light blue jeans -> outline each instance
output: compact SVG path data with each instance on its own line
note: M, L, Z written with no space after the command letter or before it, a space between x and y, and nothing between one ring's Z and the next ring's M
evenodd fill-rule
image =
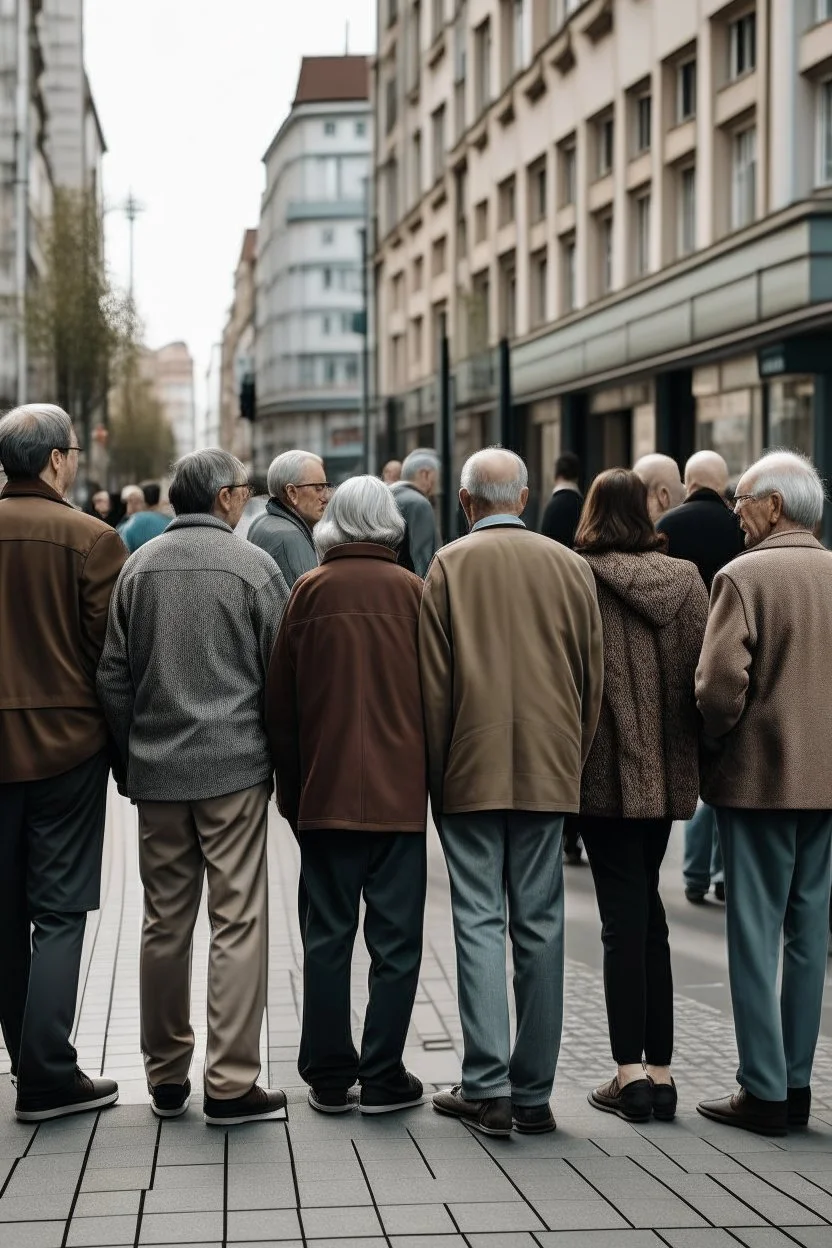
M832 873L832 812L802 811L761 811L719 807L716 815L725 868L728 965L735 1027L740 1062L737 1078L743 1088L765 1101L786 1101L788 1088L804 1088L810 1085L814 1054L819 1033L827 958L830 884ZM783 951L782 982L778 992L778 968L781 946Z
M713 808L702 801L693 817L685 825L684 840L683 880L686 888L706 895L712 884L724 881L723 865Z
M457 961L459 1006L464 1042L462 1086L464 1096L475 1100L510 1096L515 1104L528 1107L548 1103L552 1091L561 1036L563 1014L564 902L562 850L563 816L510 810L441 815L439 832L449 872ZM517 1031L512 1050L506 975L506 927L512 945Z

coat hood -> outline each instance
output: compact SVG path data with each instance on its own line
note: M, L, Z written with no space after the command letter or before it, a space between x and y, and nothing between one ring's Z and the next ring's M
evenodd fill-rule
M626 607L640 615L654 627L664 627L676 617L690 594L694 581L700 575L695 565L689 561L671 558L659 552L652 551L640 553L606 552L602 554L589 554L585 556L597 580L610 592L620 598Z

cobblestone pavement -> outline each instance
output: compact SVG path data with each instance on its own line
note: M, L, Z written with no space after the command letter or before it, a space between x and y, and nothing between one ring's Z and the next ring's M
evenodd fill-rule
M72 1248L135 1245L250 1245L429 1248L466 1244L473 1248L730 1248L832 1247L832 1042L821 1041L816 1070L816 1112L811 1129L775 1142L709 1124L692 1111L699 1096L730 1089L736 1060L732 1027L718 1009L678 996L676 1074L684 1109L675 1123L634 1127L588 1108L585 1089L611 1069L600 976L584 964L568 963L565 1028L555 1096L557 1134L490 1141L425 1108L377 1119L320 1117L309 1109L295 1066L301 981L299 940L295 919L297 855L290 833L275 816L271 846L271 958L269 1010L263 1038L264 1073L289 1094L288 1121L217 1131L201 1123L199 1065L204 1049L207 924L203 918L195 955L193 1012L198 1036L194 1105L183 1119L160 1123L150 1115L138 1049L138 958L141 903L135 852L135 811L115 796L111 799L102 910L89 921L76 1040L84 1068L119 1078L122 1099L116 1108L32 1128L13 1121L13 1092L4 1079L0 1099L0 1248ZM458 1078L460 1043L449 905L441 863L432 864L425 958L406 1060L429 1088ZM357 1022L366 996L364 949L355 957L354 998Z

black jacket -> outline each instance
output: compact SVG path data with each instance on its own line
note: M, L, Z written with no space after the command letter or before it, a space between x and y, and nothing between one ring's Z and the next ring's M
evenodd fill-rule
M581 493L568 487L556 489L545 509L541 523L541 534L571 549L574 548L575 536L582 510L584 499Z
M248 540L267 552L278 565L290 590L300 575L317 567L319 561L310 528L299 515L274 498L270 498L265 513L252 522L248 532Z
M667 553L673 557L689 560L697 565L709 594L715 574L744 550L744 538L737 518L720 495L709 489L699 489L689 496L684 503L666 513L657 524L657 530L667 536L669 544Z

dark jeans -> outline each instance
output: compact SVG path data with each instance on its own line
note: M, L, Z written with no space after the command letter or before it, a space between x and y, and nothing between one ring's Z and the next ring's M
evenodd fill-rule
M416 993L422 953L422 939L427 876L425 837L420 835L342 831L312 831L300 835L302 869L308 900L305 937L303 1022L298 1068L303 1079L317 1090L344 1090L359 1082L377 1087L395 1086L400 1080L402 1057ZM369 996L359 1057L352 1039L350 985L352 954L358 926L362 893L366 904L364 935L370 955Z
M69 1039L74 1021L86 912L99 907L108 764L106 753L101 753L65 774L41 781L0 785L0 1018L4 1039L21 1088L30 1093L50 1092L68 1085L74 1077L77 1055Z
M673 1047L673 991L668 932L664 908L659 893L659 873L669 840L672 820L581 817L581 832L593 875L602 926L605 990L612 1054L618 1065L646 1063L658 1066L670 1065Z

